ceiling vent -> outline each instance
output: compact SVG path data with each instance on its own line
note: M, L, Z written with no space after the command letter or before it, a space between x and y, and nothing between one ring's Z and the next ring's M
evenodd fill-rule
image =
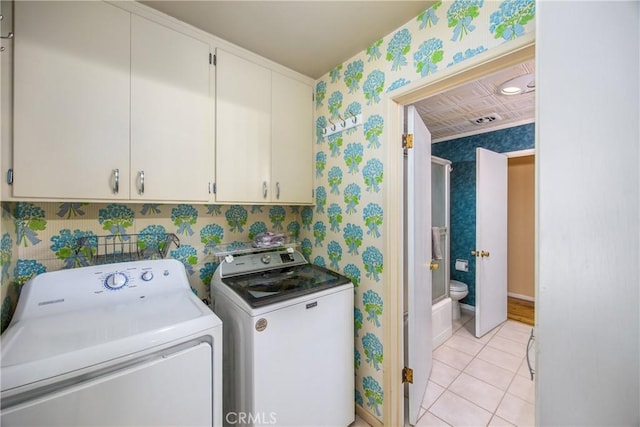
M498 114L494 113L493 113L491 114L490 114L471 119L471 122L477 125L485 125L502 119Z

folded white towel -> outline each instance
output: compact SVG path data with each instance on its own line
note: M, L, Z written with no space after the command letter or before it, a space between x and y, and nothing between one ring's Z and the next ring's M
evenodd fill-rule
M432 227L432 259L436 260L440 260L444 258L443 257L440 242L440 228L438 227Z

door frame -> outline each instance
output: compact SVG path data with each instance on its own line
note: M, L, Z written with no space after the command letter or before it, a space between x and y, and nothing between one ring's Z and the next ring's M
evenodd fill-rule
M527 34L518 40L494 48L483 54L447 68L431 76L419 80L399 89L391 95L384 95L383 102L388 129L386 143L385 172L385 231L384 236L385 266L383 275L385 308L383 313L385 357L383 362L385 399L383 405L383 425L404 425L404 390L401 374L404 363L403 322L403 291L404 275L403 270L404 260L400 248L404 248L403 229L403 152L400 146L403 131L404 117L404 106L494 73L500 70L535 58L535 34Z

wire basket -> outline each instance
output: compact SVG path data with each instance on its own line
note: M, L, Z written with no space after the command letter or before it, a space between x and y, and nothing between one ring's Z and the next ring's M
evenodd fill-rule
M181 246L179 239L174 233L160 233L150 234L111 235L105 236L86 236L77 240L77 245L76 253L89 260L90 265L110 264L112 263L165 258L172 243L177 247Z

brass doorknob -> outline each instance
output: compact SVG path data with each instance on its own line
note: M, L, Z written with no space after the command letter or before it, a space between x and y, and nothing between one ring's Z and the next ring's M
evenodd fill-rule
M490 253L487 251L481 251L480 254L481 257L489 257Z
M480 252L476 251L477 250L472 250L471 253L472 256L476 256L476 257L480 255Z
M430 270L437 270L439 268L439 264L436 262L432 261L430 264Z

